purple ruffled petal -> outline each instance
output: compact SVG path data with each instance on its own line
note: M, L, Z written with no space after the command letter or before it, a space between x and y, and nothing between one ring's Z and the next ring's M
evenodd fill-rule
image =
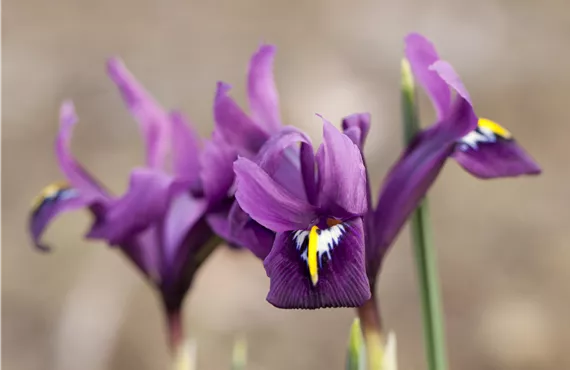
M369 276L376 276L383 256L392 243L407 219L431 187L449 155L453 152L456 141L477 124L477 118L474 114L471 105L464 99L458 98L455 111L448 117L449 122L441 122L420 134L409 146L402 156L392 168L385 179L373 217L373 243L367 243L367 266Z
M370 113L358 113L345 117L342 121L342 125L343 131L359 148L362 152L370 127L370 123L371 119Z
M52 248L41 242L41 238L43 233L51 221L56 218L59 214L69 211L80 209L86 207L91 203L90 199L82 197L76 189L72 188L65 184L52 184L44 189L34 202L29 219L29 230L32 236L35 246L42 251L48 251Z
M371 296L364 266L364 236L361 218L357 218L336 226L334 231L327 229L321 230L320 238L329 238L332 248L328 248L318 255L318 280L315 285L310 277L308 265L306 261L307 235L303 234L304 229L293 232L278 233L272 250L264 262L267 274L270 279L270 290L266 299L273 305L280 308L314 309L329 307L357 307L363 304Z
M410 64L413 73L416 79L428 94L435 108L439 120L445 116L450 108L451 102L451 92L446 82L440 77L436 71L429 68L440 59L432 43L420 34L412 33L405 38L405 55Z
M334 214L339 209L353 216L363 215L367 209L366 186L367 188L365 169L360 151L350 138L339 131L329 122L323 119L323 143L319 149L316 158L318 165L320 190L319 195L320 207Z
M232 146L235 147L239 154L251 158L257 153L268 138L269 134L246 115L243 111L228 94L231 86L222 82L218 82L217 91L215 96L214 105L215 135L219 137Z
M259 49L253 56L250 62L248 78L248 95L252 118L261 126L266 128L268 132L275 132L279 130L281 126L279 107L279 100L273 74L273 67L276 48L272 45L262 45Z
M76 161L71 153L70 147L70 143L74 126L77 122L77 117L75 113L74 105L71 101L67 101L62 104L60 111L60 128L55 145L55 150L61 171L64 173L72 188L76 189L84 200L89 201L93 201L98 200L102 201L108 197L108 195L87 171Z
M189 124L180 112L171 112L170 117L172 125L172 155L174 175L181 180L185 181L192 186L192 188L198 187L200 168L201 139Z
M475 148L463 143L458 144L454 153L453 157L462 167L475 176L481 178L486 179L502 177L511 177L523 175L536 175L541 173L541 170L537 163L512 139L507 139L498 138L493 142L486 142L478 143Z
M278 232L300 229L310 224L316 218L315 208L307 202L296 197L278 184L264 171L255 163L245 158L239 158L234 164L237 182L236 198L243 210L259 223L271 230Z
M213 140L207 142L200 157L200 166L201 164L200 176L204 193L210 204L216 204L227 198L234 181L234 177L233 164L237 157L235 150L219 139L213 136Z
M125 66L122 61L116 58L109 59L107 65L108 74L118 88L128 109L138 122L146 145L146 165L152 168L162 168L170 144L171 132L171 126L168 115L128 70Z

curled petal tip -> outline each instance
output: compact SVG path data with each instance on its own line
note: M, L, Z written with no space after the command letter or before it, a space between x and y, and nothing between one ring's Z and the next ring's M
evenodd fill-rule
M60 111L60 120L62 125L69 125L75 123L77 120L77 116L75 110L74 103L70 100L66 100L61 104Z
M231 90L232 86L229 84L222 81L218 81L217 84L217 86L216 97L220 97L226 94Z

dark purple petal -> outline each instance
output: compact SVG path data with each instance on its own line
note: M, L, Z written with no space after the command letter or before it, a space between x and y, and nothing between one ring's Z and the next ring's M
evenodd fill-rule
M512 177L522 175L536 175L541 173L541 169L535 161L514 140L510 139L497 138L495 142L486 142L478 143L476 148L470 146L464 143L459 143L456 148L453 157L462 167L475 176L484 179L503 177Z
M268 132L275 132L279 130L281 126L279 107L279 100L273 74L273 67L276 48L272 45L262 45L259 49L253 56L250 62L248 78L248 95L252 118L261 126L266 128Z
M456 141L466 132L470 131L477 121L470 104L462 98L458 98L457 104L453 104L457 110L451 113L448 118L449 122L440 122L417 136L386 176L373 217L372 229L374 233L373 242L367 244L367 266L369 276L376 276L383 256L408 218L432 185L443 166L448 156L453 152Z
M140 168L132 171L128 190L123 196L112 203L106 212L104 221L96 224L89 233L87 237L106 240L112 245L119 245L150 226L164 219L172 197L179 191L178 185L173 178L160 172L145 168Z
M307 202L297 198L277 183L255 163L245 158L239 158L234 164L237 182L236 198L242 208L257 222L271 230L278 232L301 229L310 224L316 218L315 208Z
M447 113L450 108L451 102L451 92L446 82L433 70L429 68L440 59L432 43L420 34L412 33L405 38L405 55L410 64L413 73L416 79L428 94L435 108L438 119L442 119Z
M234 223L241 221L239 228L232 225L232 218L231 214L234 207L232 206L231 210L227 207L218 211L208 213L207 218L208 223L215 233L224 239L229 243L240 247L249 249L255 256L263 260L270 252L275 237L275 233L262 226L253 220L238 207L243 218L239 221L235 221L240 216L234 214Z
M199 136L188 123L180 112L171 112L170 117L172 125L172 155L174 175L180 179L185 181L194 186L199 181L200 167L200 155L202 144Z
M213 137L212 140L207 142L200 157L200 166L201 164L200 176L203 187L204 194L211 204L216 204L227 198L234 181L233 163L237 158L234 148L229 146L219 138Z
M342 125L343 131L360 149L362 151L370 128L370 124L371 118L370 113L358 113L345 117L342 121Z
M323 118L323 143L317 153L317 159L319 175L319 200L321 208L331 210L339 208L354 216L363 215L367 209L366 187L367 187L365 170L361 154L358 148L349 137L343 134Z
M152 168L162 168L170 144L171 130L171 126L168 115L128 70L120 59L113 58L108 60L107 67L108 73L110 77L119 89L124 101L130 112L138 122L146 145L146 165Z
M264 261L265 268L270 280L270 290L266 299L273 305L280 308L314 309L329 307L357 307L363 304L371 296L364 265L364 232L361 218L357 218L340 225L341 229L336 230L339 226L333 226L336 234L329 239L333 248L325 250L318 255L318 281L314 283L309 272L308 264L304 255L307 249L308 235L303 236L302 231L278 233L273 247L270 253ZM330 237L332 229L325 229L319 234L319 238Z
M107 194L94 179L74 158L70 150L70 144L73 128L77 122L77 118L73 104L70 100L62 104L60 111L60 128L55 145L55 149L60 168L73 188L80 192L82 198L88 201L98 200L102 201L108 197Z
M312 144L309 137L299 130L293 127L287 126L274 135L264 144L256 158L256 163L270 176L278 183L298 198L306 200L308 193L315 197L316 192L315 185L314 162L314 157Z
M214 105L215 135L221 138L232 146L236 148L238 154L252 158L257 153L268 138L269 134L246 115L243 111L228 94L231 86L222 82L218 82L217 91L215 97Z
M72 188L66 184L55 183L48 186L44 189L38 197L34 200L29 220L29 229L36 247L43 251L49 251L50 247L41 242L41 236L51 221L56 218L59 214L69 211L80 209L86 207L91 203L90 199L82 197L76 189Z

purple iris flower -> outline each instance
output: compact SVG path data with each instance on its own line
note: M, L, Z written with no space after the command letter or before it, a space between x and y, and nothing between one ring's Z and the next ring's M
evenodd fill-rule
M452 156L467 171L479 178L487 178L508 177L529 174L533 175L541 172L540 168L526 152L518 145L509 131L494 121L479 117L477 125L474 129L457 141ZM453 110L452 92L454 91L462 98L472 105L469 94L456 72L448 62L441 60L432 44L424 37L418 34L409 34L405 40L405 53L415 78L428 94L436 111L438 121L444 119Z
M255 161L241 157L234 164L237 180L236 198L240 205L255 221L276 233L275 241L264 259L264 265L270 280L270 290L266 299L276 307L312 309L326 307L358 307L370 298L370 291L365 272L363 215L367 212L365 168L358 147L328 122L324 120L323 143L314 155L310 138L294 128L286 128L274 136ZM286 178L279 178L277 171L290 153L296 153L296 168L291 167Z
M228 195L234 179L232 165L235 154L215 138L203 145L202 141L190 127L180 113L166 113L118 59L108 61L108 73L119 89L127 107L138 122L146 148L146 166L136 168L131 171L128 189L121 197L114 196L99 184L74 158L70 150L72 130L77 121L73 105L70 101L62 105L60 117L61 124L55 147L60 168L68 181L48 186L37 199L30 218L30 230L37 247L44 250L50 249L41 242L42 233L51 220L63 212L85 208L94 216L94 221L86 237L106 241L109 245L118 247L144 274L160 293L167 312L176 314L198 268L220 241L208 224L208 217L217 217L217 212L232 200Z
M385 254L406 221L433 183L449 157L456 159L467 171L480 178L490 178L540 174L540 168L513 139L508 131L496 123L476 116L469 95L451 65L439 58L432 44L420 34L411 34L405 39L406 46L405 50L407 62L418 82L428 93L437 112L437 123L417 134L387 175L380 193L378 202L375 207L371 207L365 219L367 231L366 249L367 271L373 291L376 283L376 278ZM353 115L343 121L344 132L362 147L370 123L368 115Z

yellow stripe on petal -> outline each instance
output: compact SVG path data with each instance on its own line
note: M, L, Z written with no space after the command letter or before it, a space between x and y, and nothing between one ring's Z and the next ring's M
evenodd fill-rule
M485 128L491 131L495 134L505 139L511 139L512 135L507 129L495 122L487 119L481 118L479 118L478 122L478 126L482 128Z
M36 211L45 201L47 199L54 198L62 191L70 188L69 183L62 181L54 183L47 186L41 191L39 195L34 198L31 205L32 211Z
M313 286L317 285L318 279L318 255L319 235L318 230L319 230L317 226L313 226L310 231L309 235L309 239L307 253L307 261L310 275Z

